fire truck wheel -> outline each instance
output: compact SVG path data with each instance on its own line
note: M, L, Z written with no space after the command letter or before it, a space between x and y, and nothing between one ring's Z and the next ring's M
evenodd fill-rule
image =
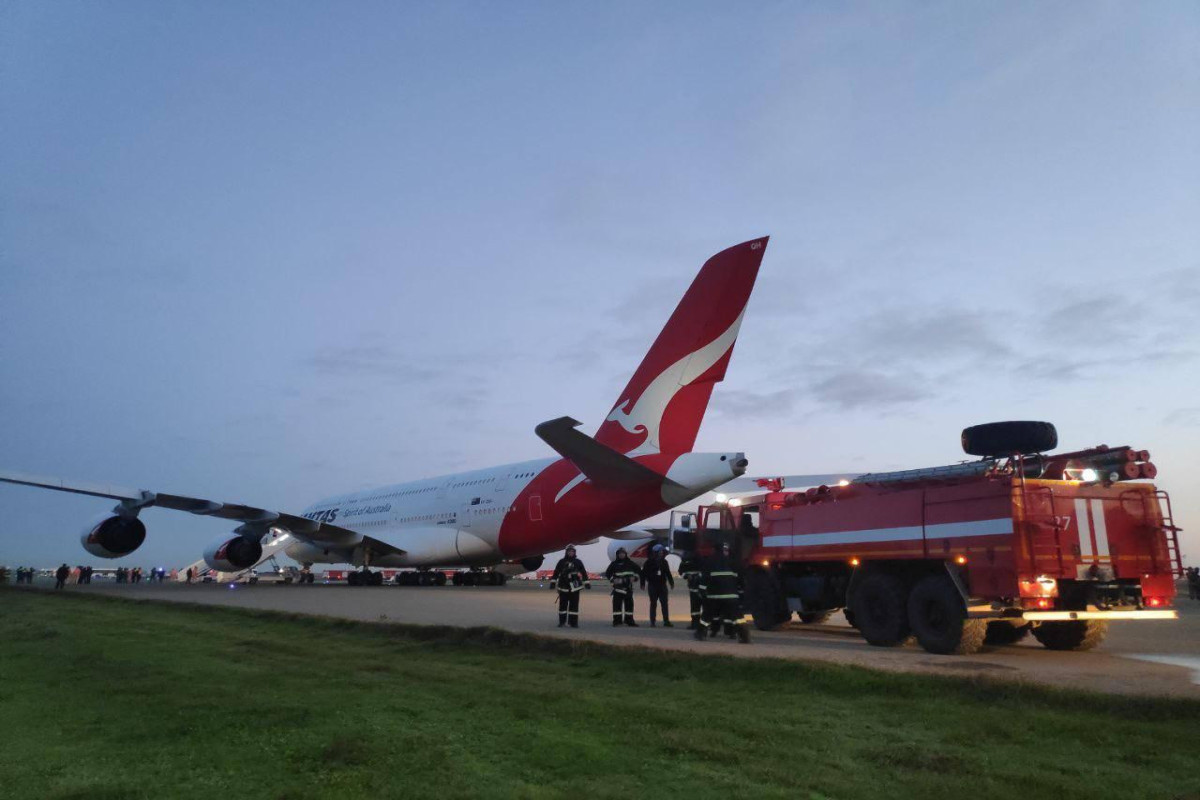
M805 624L818 624L823 623L828 620L832 613L829 611L822 611L824 612L802 613L799 616L800 621Z
M906 610L906 587L898 577L882 573L875 573L865 577L855 591L852 604L856 626L870 645L890 647L902 645L912 637Z
M967 618L965 606L958 590L947 576L939 574L926 577L915 586L908 600L908 618L920 644L928 652L939 654L969 654L977 652L983 645L987 630L987 620Z
M985 645L1010 645L1015 644L1025 638L1030 631L1030 625L1026 623L1015 624L1009 621L992 621L987 624L987 630L984 641Z
M773 630L789 620L791 615L778 582L772 574L762 569L751 569L746 573L745 584L745 597L747 609L753 618L755 627L761 630Z
M966 428L961 433L961 443L964 451L970 455L983 456L1008 456L1016 453L1023 454L1043 452L1054 449L1057 445L1057 433L1053 424L1047 422L1031 421L1007 421L1003 422L987 423Z
M1049 649L1082 651L1092 649L1101 643L1107 635L1108 623L1104 620L1079 620L1075 621L1045 622L1033 629L1033 636L1044 646Z

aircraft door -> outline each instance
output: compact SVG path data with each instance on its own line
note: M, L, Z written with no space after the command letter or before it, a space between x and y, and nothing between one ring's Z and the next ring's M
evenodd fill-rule
M473 497L466 502L459 511L458 518L458 528L461 530L470 529L474 513L480 506L480 497Z

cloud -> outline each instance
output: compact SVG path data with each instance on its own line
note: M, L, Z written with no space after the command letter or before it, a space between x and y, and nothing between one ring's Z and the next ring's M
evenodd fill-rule
M1171 425L1176 425L1184 427L1200 427L1200 406L1193 406L1175 409L1166 414L1163 420L1164 424Z
M722 390L713 397L713 409L716 413L733 416L742 419L762 419L771 418L790 411L796 405L797 391L789 389L765 393L758 393L750 391L730 390Z
M1078 357L1069 353L1038 356L1015 364L1011 370L1012 377L1061 383L1085 381L1136 373L1149 365L1169 365L1186 363L1195 359L1198 354L1192 351L1175 350L1141 351L1121 348L1111 355L1100 357Z
M811 387L812 394L819 402L846 410L861 408L880 408L906 404L929 396L929 392L907 381L872 370L849 369L841 371L815 382Z
M449 371L447 367L419 363L406 354L386 345L355 345L324 350L306 360L306 364L317 371L329 376L366 377L376 377L409 381L414 380L424 381L437 379L446 376Z
M991 333L987 316L982 313L968 310L954 311L932 309L921 312L887 310L872 316L859 337L862 347L876 357L886 357L891 361L900 360L927 362L930 358L964 357L969 358L1005 359L1012 353L1011 348Z

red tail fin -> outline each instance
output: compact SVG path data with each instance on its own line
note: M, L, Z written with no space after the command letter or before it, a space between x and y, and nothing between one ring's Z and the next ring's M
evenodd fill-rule
M723 379L769 237L763 237L731 247L713 256L705 263L594 438L619 452L630 454L691 451L715 383Z

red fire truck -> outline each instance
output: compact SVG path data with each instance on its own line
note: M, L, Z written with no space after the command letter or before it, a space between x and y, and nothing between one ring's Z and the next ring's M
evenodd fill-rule
M973 653L986 644L1011 644L1030 634L1051 650L1086 650L1102 642L1110 620L1173 619L1174 578L1183 568L1168 495L1148 481L1157 475L1146 451L1103 445L1077 452L1045 454L1057 446L1057 432L1048 422L1002 422L964 429L963 449L982 460L935 468L863 475L839 485L784 492L781 481L763 481L765 492L699 508L697 515L676 513L671 524L672 550L703 555L724 541L744 567L746 605L758 629L773 629L797 614L803 623L822 622L839 609L873 646L898 646L914 638L933 653Z

